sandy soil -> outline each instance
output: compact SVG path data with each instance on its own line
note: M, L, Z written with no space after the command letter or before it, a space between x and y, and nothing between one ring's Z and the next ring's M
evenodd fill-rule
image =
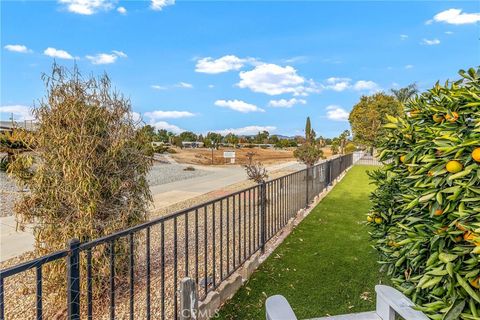
M236 164L245 164L247 160L247 153L251 152L255 152L256 154L254 159L258 160L265 164L272 164L295 160L293 154L294 148L290 148L282 150L280 149L245 148L239 149L225 148L221 148L218 150L214 150L213 155L213 164L218 165L226 164L226 159L223 158L223 151L236 151ZM175 148L176 153L171 155L177 162L182 163L208 165L212 165L212 154L211 150L206 148L190 149L185 149ZM324 148L324 155L327 157L331 156L330 148Z

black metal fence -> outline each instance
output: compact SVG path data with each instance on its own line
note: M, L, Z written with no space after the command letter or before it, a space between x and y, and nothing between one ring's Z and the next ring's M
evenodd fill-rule
M364 153L359 157L357 161L355 161L355 164L362 165L382 166L384 165L376 156L366 153ZM392 161L390 160L389 160L384 163L389 163Z
M308 169L301 170L193 207L179 211L89 242L81 243L77 240L70 241L68 248L0 271L0 319L53 318L63 311L63 318L74 319L134 319L177 319L179 303L177 294L179 282L183 277L192 277L198 283L200 299L204 299L209 292L215 289L255 253L264 249L266 243L278 233L299 210L304 208L334 180L354 163L350 154L324 162ZM65 271L64 288L51 288L47 274L50 267ZM15 301L20 298L24 300L21 306Z

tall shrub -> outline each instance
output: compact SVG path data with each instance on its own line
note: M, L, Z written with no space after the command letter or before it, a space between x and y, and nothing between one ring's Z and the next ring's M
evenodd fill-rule
M407 116L399 118L389 117L384 137L380 142L380 158L386 165L381 169L370 174L378 188L372 195L373 207L368 219L373 228L372 235L383 266L388 272L397 288L412 298L419 308L433 319L479 319L480 313L480 118L480 70L471 69L467 72L460 71L461 80L438 84L405 104Z
M316 134L315 133L311 126L310 118L308 116L306 120L305 133L305 142L294 151L293 155L298 161L302 162L309 168L311 167L323 157L323 152L320 148L319 145L315 139Z
M132 115L130 102L120 94L112 90L110 80L106 75L100 78L82 78L77 69L71 72L54 64L52 74L44 77L47 93L45 97L33 111L39 126L31 137L35 145L33 175L26 183L31 192L15 205L15 210L20 223L34 222L35 247L38 255L65 248L69 239L76 238L83 242L97 238L145 221L151 197L146 178L151 159L145 155L149 147L145 131L137 129L137 124ZM44 276L58 292L65 283L64 265L59 264L49 264ZM106 281L108 273L107 261L109 246L100 248L94 255L99 281ZM119 251L119 259L127 259L127 246L117 242L115 249ZM22 178L22 166L12 165L12 174ZM122 269L126 264L118 260L117 268ZM23 156L18 156L15 161L22 161Z

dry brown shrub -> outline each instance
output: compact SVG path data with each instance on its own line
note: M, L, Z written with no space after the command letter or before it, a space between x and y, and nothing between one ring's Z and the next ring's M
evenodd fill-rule
M31 163L25 157L35 158L32 178L25 181L31 192L15 205L15 210L19 224L34 223L35 247L37 256L65 248L69 239L76 238L83 242L95 239L143 222L147 220L147 208L152 200L146 177L147 172L151 164L151 158L147 156L148 143L132 114L130 101L111 88L111 83L108 76L83 78L76 67L73 71L54 65L51 75L43 75L47 93L33 111L39 126L31 138L35 144L34 156L23 154L14 160L22 165L12 165L11 174L22 180L25 163ZM100 295L103 282L108 282L110 246L97 247L93 252L93 263L96 271L95 278L96 296ZM65 261L47 264L44 270L45 291L64 292L65 280ZM122 240L115 243L116 269L118 279L128 270L128 242ZM86 255L82 254L82 273L86 265Z

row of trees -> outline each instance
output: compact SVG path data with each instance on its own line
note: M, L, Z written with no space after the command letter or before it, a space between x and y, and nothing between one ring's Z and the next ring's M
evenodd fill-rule
M214 132L208 132L205 136L201 134L197 134L191 131L185 131L179 134L168 131L164 129L160 129L156 131L154 127L150 125L143 126L143 129L151 141L169 143L177 146L181 146L183 142L203 142L206 147L216 147L221 143L233 145L242 144L272 144L280 148L295 147L300 143L302 143L302 137L296 137L292 139L283 138L277 135L272 135L267 131L258 132L257 135L249 136L243 136L232 133L225 135Z
M235 146L238 144L271 144L278 148L296 147L305 143L308 141L305 137L297 136L291 138L287 138L277 135L272 135L267 131L258 132L257 135L247 136L243 136L232 133L225 135L214 132L210 132L205 135L199 134L198 135L191 131L186 131L178 134L162 129L156 130L152 125L146 125L141 129L150 141L169 143L176 146L181 147L183 142L203 142L205 147L209 148L212 147L217 148L221 143ZM324 147L331 146L332 154L344 153L348 143L350 143L349 152L354 148L353 142L347 140L351 133L346 129L340 136L332 138L327 138L320 136L317 138L315 133L312 129L313 138L320 147Z

